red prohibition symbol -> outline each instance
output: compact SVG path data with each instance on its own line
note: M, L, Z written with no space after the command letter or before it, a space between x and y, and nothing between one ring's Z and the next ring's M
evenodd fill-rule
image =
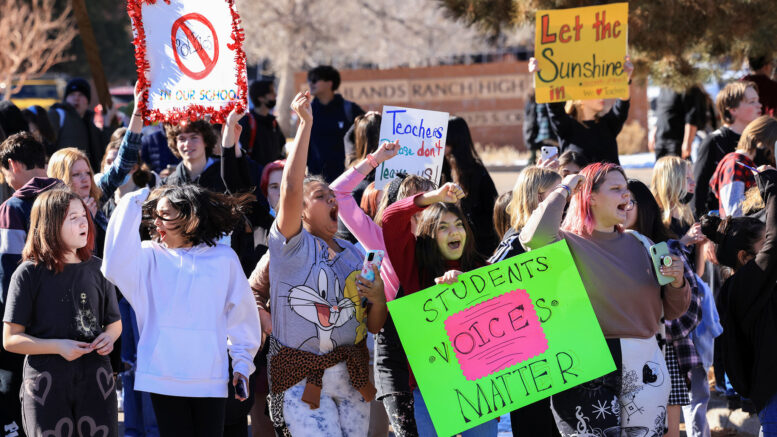
M171 36L173 51L175 56L175 60L181 71L188 76L198 80L207 76L213 69L218 61L219 53L219 45L217 35L213 26L204 16L198 13L190 13L180 17L173 23ZM196 52L204 66L204 70L197 72L193 71L184 65L181 59L179 51L176 42L176 36L179 29L183 31L187 38L192 51ZM210 31L213 37L213 43L214 51L212 59L203 47L201 42L185 22L189 20L194 20L203 23Z

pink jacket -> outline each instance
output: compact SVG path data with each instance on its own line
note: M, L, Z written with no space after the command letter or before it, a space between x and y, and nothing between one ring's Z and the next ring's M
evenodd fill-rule
M329 186L335 193L339 208L339 217L349 230L367 250L381 250L386 252L382 229L364 212L356 202L352 195L353 189L366 177L353 168L347 170ZM384 282L384 292L388 301L394 300L401 284L389 259L387 253L383 259L381 267L381 277Z

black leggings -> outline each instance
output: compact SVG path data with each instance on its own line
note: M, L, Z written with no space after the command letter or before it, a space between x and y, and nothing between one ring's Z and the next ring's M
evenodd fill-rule
M160 437L219 437L223 435L224 431L226 398L199 398L170 396L151 393L152 404L157 420Z
M397 437L418 437L414 413L414 399L412 393L397 393L386 395L381 399L394 432Z

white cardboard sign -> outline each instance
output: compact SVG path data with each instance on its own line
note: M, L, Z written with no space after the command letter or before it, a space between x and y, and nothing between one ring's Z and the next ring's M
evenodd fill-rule
M135 37L136 60L139 81L148 86L148 93L139 104L147 120L155 121L176 122L187 119L197 119L210 114L214 122L221 122L232 109L239 106L246 107L246 86L245 55L242 49L243 34L233 0L167 0L163 1L129 0L128 10L132 20Z
M380 164L376 169L375 188L381 190L400 172L418 175L439 184L443 162L449 114L444 112L389 106L384 106L380 131L381 142L399 140L400 149L397 156Z

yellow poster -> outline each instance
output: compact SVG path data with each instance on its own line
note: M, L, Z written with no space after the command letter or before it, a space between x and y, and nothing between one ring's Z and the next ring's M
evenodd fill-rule
M535 56L539 69L535 74L536 102L546 103L570 100L585 100L611 98L629 99L628 75L623 69L627 51L628 29L628 3L613 4L558 10L539 10L536 14Z

